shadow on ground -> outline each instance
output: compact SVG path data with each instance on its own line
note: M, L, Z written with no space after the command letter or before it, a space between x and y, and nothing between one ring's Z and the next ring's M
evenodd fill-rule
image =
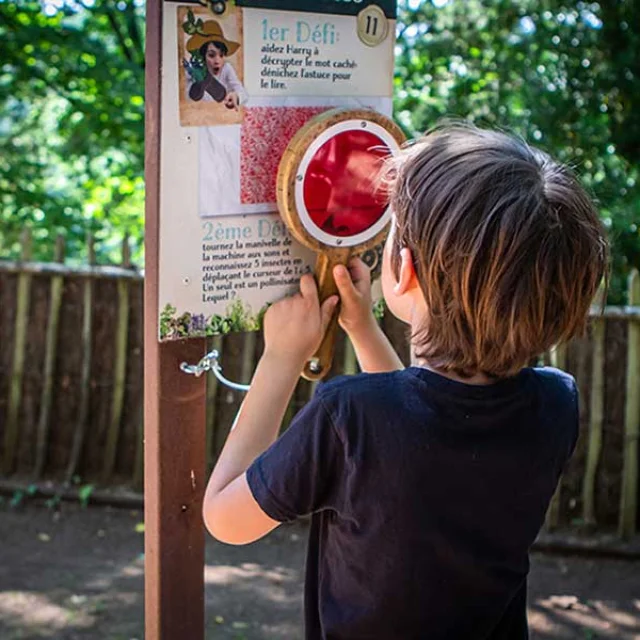
M31 503L15 511L0 506L0 637L4 640L128 640L144 638L142 512L63 505L60 513L54 513L42 506ZM306 531L303 525L283 526L261 542L245 547L230 547L208 540L205 572L207 625L207 639L296 640L302 637L302 592ZM534 555L533 559L530 583L530 622L533 640L560 639L593 640L597 638L640 639L640 563Z

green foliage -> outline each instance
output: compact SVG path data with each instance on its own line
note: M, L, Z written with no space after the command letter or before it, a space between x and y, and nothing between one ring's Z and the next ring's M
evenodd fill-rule
M241 300L237 300L228 307L226 316L212 315L208 321L206 327L206 336L236 332L253 331L260 329L260 323L266 309L259 311L256 317L253 315L250 309L245 308Z
M78 475L74 475L72 478L72 484L77 487L77 493L78 499L82 508L86 508L87 507L95 489L95 485L91 484L82 484L82 478Z
M168 336L173 329L174 318L173 318L177 310L173 305L166 304L161 312L160 317L160 333L161 337Z
M27 224L34 228L36 259L52 258L55 233L64 232L67 237L68 255L81 258L86 230L95 231L99 259L112 259L117 253L117 237L127 230L137 243L133 256L140 255L143 226L144 89L144 56L142 3L136 0L124 0L118 3L102 0L85 4L71 0L55 3L30 0L16 0L12 2L0 2L0 103L3 115L0 119L0 152L4 162L0 164L0 257L17 256L19 231Z
M374 303L373 308L373 314L376 320L380 321L383 319L386 308L385 300L381 298Z
M55 494L45 501L45 506L49 509L55 511L59 509L62 499L61 495L59 493L55 493Z
M261 310L254 316L250 309L244 307L242 301L237 300L228 306L225 316L216 314L206 317L202 314L194 314L186 312L176 317L177 308L170 304L166 304L160 315L160 336L164 339L177 339L189 337L199 337L258 330L261 324L266 308Z
M397 118L410 135L426 130L443 117L456 116L484 125L513 131L575 168L587 188L595 195L614 244L614 270L611 294L612 303L623 301L626 275L640 260L638 163L640 159L640 114L636 108L640 100L640 59L637 55L640 34L633 26L640 22L640 4L616 0L598 3L551 0L403 0L399 23L399 45L395 81Z
M94 491L95 487L93 484L86 484L79 487L78 492L78 498L82 508L86 508Z
M26 499L34 497L37 493L37 486L32 484L27 487L23 489L18 489L14 491L9 504L10 508L14 509L19 507L23 504Z
M199 51L191 54L189 62L184 61L185 69L192 82L201 82L205 78L207 73L205 60ZM204 34L203 28L204 22L202 18L196 18L190 8L187 13L187 18L182 25L184 32L190 35L199 34Z
M618 0L599 2L549 0L400 0L395 83L395 116L411 137L447 116L457 116L480 124L515 131L574 167L595 195L614 244L611 302L622 302L626 273L640 262L638 164L640 160L640 31L640 3ZM85 231L95 232L99 260L116 259L119 239L127 231L134 242L133 260L140 261L143 229L143 160L144 20L142 0L94 0L16 0L0 2L0 155L0 257L17 257L19 231L26 225L33 226L37 259L51 259L56 232L65 231L69 257L82 260ZM236 321L227 317L210 320L206 332L226 330ZM197 31L195 17L186 26Z

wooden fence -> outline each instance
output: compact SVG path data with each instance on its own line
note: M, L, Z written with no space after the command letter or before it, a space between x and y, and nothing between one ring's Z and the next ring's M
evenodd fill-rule
M0 263L0 479L26 483L48 480L60 486L74 481L141 491L143 479L143 395L143 276L130 265L127 239L123 243L121 266L95 266L91 238L87 244L88 264L76 268L64 264L64 244L58 239L56 263L30 262L30 236L25 232L21 261ZM575 454L568 467L547 516L547 529L570 528L591 531L616 531L622 539L634 535L638 521L638 447L640 420L640 279L635 271L630 281L629 307L607 307L604 314L593 317L589 335L546 355L546 361L574 374L581 391L581 434ZM208 464L213 465L244 395L219 384L212 374L207 381L208 402L206 447ZM209 347L219 349L224 375L231 380L248 383L263 346L260 334L234 334L211 338ZM340 335L332 375L357 372L357 362L348 342ZM381 323L406 363L408 350L404 327L387 314ZM300 381L287 414L288 421L313 393L313 384Z

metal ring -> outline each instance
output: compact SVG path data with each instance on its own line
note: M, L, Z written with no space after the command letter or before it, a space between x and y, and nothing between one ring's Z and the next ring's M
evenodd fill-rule
M207 354L199 361L197 365L191 365L185 362L180 363L180 369L185 373L199 377L206 372L211 371L221 383L230 388L237 391L246 392L250 389L250 385L246 385L232 382L223 376L221 372L221 366L219 362L220 354L216 349Z

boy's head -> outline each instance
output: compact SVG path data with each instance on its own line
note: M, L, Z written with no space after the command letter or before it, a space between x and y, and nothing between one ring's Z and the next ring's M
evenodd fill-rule
M386 247L387 277L382 279L385 298L393 312L412 324L414 353L435 368L465 376L481 373L495 377L513 375L538 354L584 330L590 304L606 272L607 246L602 225L591 201L572 173L542 152L504 134L459 124L438 128L402 152L389 171L394 224Z

